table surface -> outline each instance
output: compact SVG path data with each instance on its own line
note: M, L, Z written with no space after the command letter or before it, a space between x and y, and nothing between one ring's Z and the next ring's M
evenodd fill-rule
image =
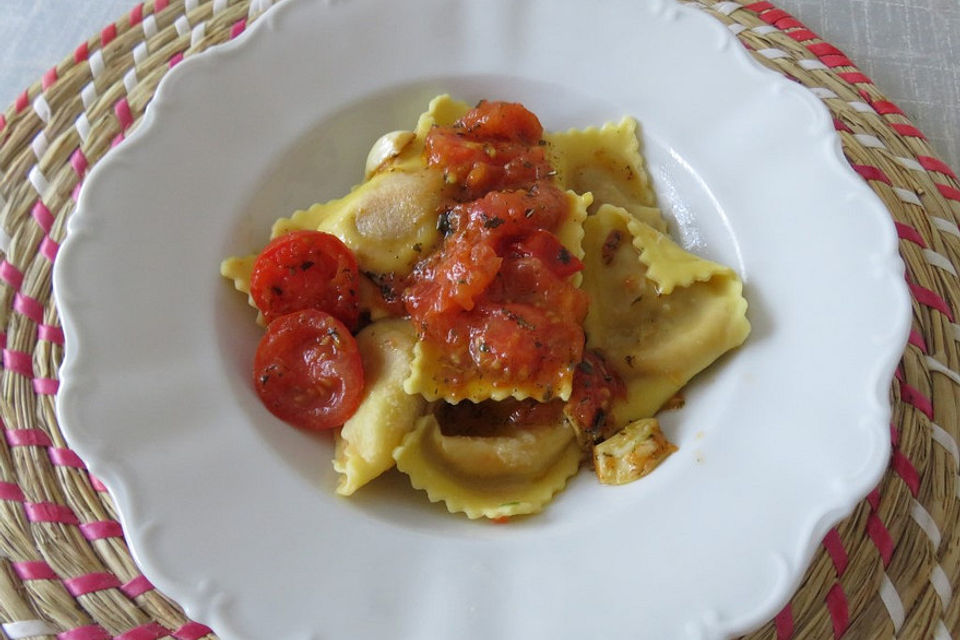
M902 108L929 138L935 150L955 169L960 170L960 0L775 0L775 4L793 14L824 39L840 48L896 103ZM45 71L70 54L76 46L125 13L135 4L135 0L1 0L3 6L0 15L0 42L5 43L0 52L0 105L9 105L21 91L40 78Z

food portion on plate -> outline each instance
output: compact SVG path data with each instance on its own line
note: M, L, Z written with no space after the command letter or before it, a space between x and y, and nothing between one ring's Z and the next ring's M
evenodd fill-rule
M475 108L442 95L432 101L414 129L381 136L368 155L364 181L344 196L276 220L270 242L259 254L225 259L220 272L247 295L267 330L254 358L253 386L267 408L283 420L304 429L336 429L337 493L350 495L394 465L433 501L471 517L499 518L539 512L583 465L593 466L601 483L620 484L645 476L676 449L660 430L655 413L683 402L679 394L689 379L745 340L750 330L740 280L731 268L688 254L669 237L641 157L636 121L629 118L597 128L545 134L537 117L520 104L482 101Z

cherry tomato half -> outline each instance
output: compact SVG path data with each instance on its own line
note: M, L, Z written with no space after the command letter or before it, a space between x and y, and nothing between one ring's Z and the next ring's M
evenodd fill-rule
M306 230L288 233L272 240L257 257L250 279L251 296L268 324L285 314L306 309L318 309L334 316L352 330L356 329L359 317L358 288L359 273L356 259L350 249L335 236L323 232Z
M270 324L256 351L253 367L253 380L256 391L264 405L277 417L297 427L312 430L330 429L341 425L356 411L362 397L364 380L361 356L356 341L345 326L330 314L314 309L308 309L281 316Z

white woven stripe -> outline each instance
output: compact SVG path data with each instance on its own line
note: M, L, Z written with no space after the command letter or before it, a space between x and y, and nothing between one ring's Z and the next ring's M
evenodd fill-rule
M36 164L30 170L28 174L28 180L38 194L42 196L47 190L49 186L49 182Z
M932 570L930 576L930 580L931 584L940 597L943 609L946 610L952 599L952 588L950 582L941 566L937 563Z
M135 64L139 65L143 64L149 54L149 50L146 42L141 42L135 46L133 50L133 55Z
M31 148L37 160L39 161L49 146L48 140L43 130L40 130L31 143Z
M214 0L213 5L213 14L215 15L220 12L227 8L228 0Z
M952 640L952 637L949 631L946 627L942 620L938 620L937 624L934 630L934 640Z
M773 32L779 31L777 28L771 25L763 25L752 28L751 31L759 35L766 35Z
M32 104L33 109L44 124L49 123L52 116L52 112L48 102L43 94L38 94Z
M81 97L84 108L88 110L92 107L98 96L96 88L93 82L91 80L81 91Z
M787 58L791 55L785 51L779 49L773 48L768 48L756 51L761 55L769 59Z
M198 0L186 0L184 4L184 9L185 13L189 13L195 10L198 6Z
M185 37L191 31L191 27L189 21L186 16L180 15L176 20L174 24L175 28L177 32L180 37Z
M858 101L852 101L848 103L850 107L859 112L864 113L876 113L872 106L864 102Z
M955 439L945 430L936 423L931 423L932 435L933 439L941 445L954 459L955 467L960 471L960 450Z
M132 92L138 83L139 81L136 72L136 68L130 68L124 76L123 78L123 82L125 89L128 94Z
M724 15L729 15L742 8L742 5L737 2L727 0L716 4L713 6L713 10Z
M154 15L150 14L144 18L141 24L145 39L152 39L158 31L156 20Z
M931 216L929 219L938 229L944 232L949 233L960 238L960 227L958 227L956 223L942 218Z
M802 59L797 62L801 67L807 70L827 70L828 68L825 64L818 60L814 59Z
M190 47L197 47L200 42L201 42L205 35L205 22L201 22L192 29L191 35L191 40Z
M82 142L86 143L89 137L91 129L91 126L85 112L82 111L75 122L75 126Z
M928 355L926 357L926 362L930 370L938 372L947 376L954 382L960 386L960 374L959 374L946 366L936 359Z
M273 5L273 0L254 0L250 6L250 10L249 15L253 15L253 13L259 12L263 12L269 9Z
M911 508L911 516L929 538L936 552L939 547L942 539L941 534L937 525L933 518L920 502L914 499Z
M886 572L884 572L879 591L879 595L886 608L894 626L894 633L898 632L905 620L905 610L901 599L895 587Z
M728 28L735 36L746 30L746 28L744 25L737 23L733 23L728 26Z
M30 637L46 635L55 635L58 630L45 621L37 619L11 622L2 624L2 628L6 636L12 640L17 640Z
M823 87L811 87L810 89L818 98L825 99L831 99L839 97L835 92L827 88Z
M902 166L908 169L916 171L926 171L915 159L904 157L898 157L900 156L894 158L895 161Z
M94 79L98 78L104 71L104 62L102 52L103 51L99 49L89 56L88 61L92 75Z
M901 201L919 206L923 205L916 193L910 190L897 187L894 187L894 191Z
M886 146L878 137L868 134L859 133L854 135L855 139L862 145L869 148L886 148Z
M923 253L928 263L944 270L956 277L958 275L956 270L950 261L940 254L930 249L923 249Z

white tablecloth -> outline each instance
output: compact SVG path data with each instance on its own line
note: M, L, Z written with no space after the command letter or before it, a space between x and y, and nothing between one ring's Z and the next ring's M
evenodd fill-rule
M774 4L792 13L825 39L843 50L896 103L906 112L930 139L935 149L951 166L960 172L960 0L774 0ZM25 88L84 41L129 10L137 0L0 0L0 64L0 105L7 106Z

